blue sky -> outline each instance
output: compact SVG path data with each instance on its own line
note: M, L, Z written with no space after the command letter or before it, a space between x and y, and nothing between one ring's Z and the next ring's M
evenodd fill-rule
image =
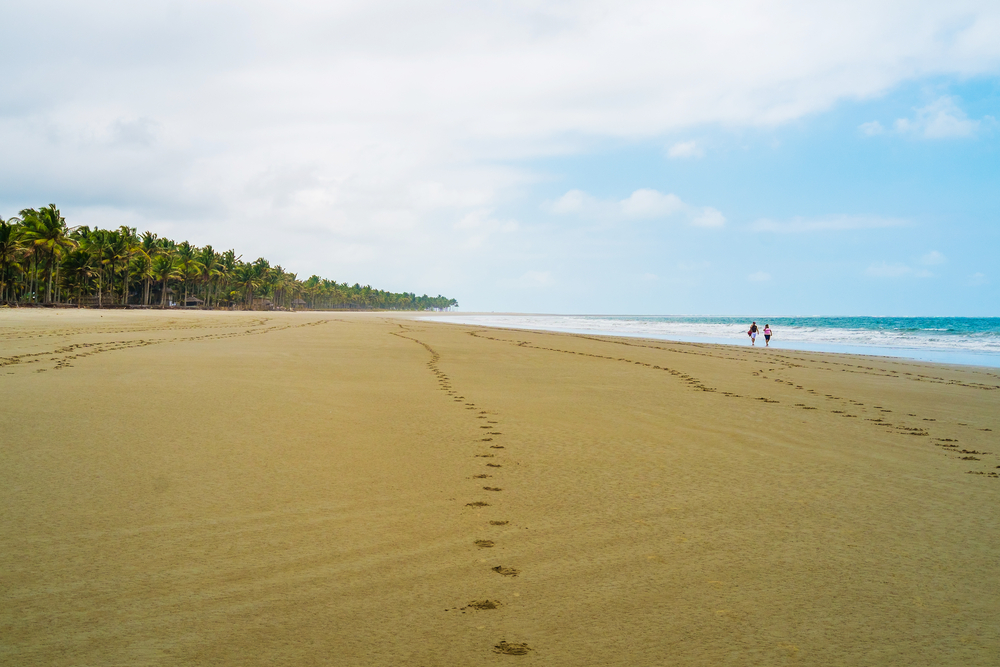
M658 141L601 146L589 154L540 161L533 166L552 177L509 215L545 226L554 216L543 206L533 211L538 199L553 200L574 188L606 200L622 200L641 187L676 194L684 201L712 205L727 217L723 228L707 229L647 221L587 232L603 265L614 263L621 282L591 284L586 277L591 258L583 256L554 263L546 280L555 282L567 273L581 290L567 285L577 303L586 303L592 290L597 303L627 302L623 312L685 314L739 314L999 315L996 260L1000 247L1000 125L989 116L1000 117L1000 80L990 77L961 81L936 80L906 83L872 100L840 102L834 108L773 128L696 127ZM921 110L943 101L944 114L966 121L944 136L925 136L926 130L896 129L898 119L915 119ZM670 158L666 147L694 142L691 157ZM573 235L572 222L559 220L552 233ZM874 136L861 126L878 121L884 130Z
M465 310L590 313L780 315L1000 315L1000 120L1000 7L990 2L708 2L686 7L641 0L554 2L249 2L166 0L128 6L106 2L1 2L5 56L0 65L0 217L55 201L71 224L131 226L272 261L300 274L457 297Z

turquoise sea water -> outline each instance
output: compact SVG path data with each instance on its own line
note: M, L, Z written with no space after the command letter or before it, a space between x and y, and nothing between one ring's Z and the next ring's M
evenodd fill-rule
M768 323L775 334L770 345L775 348L903 357L926 361L1000 367L1000 318L926 317L704 317L596 315L449 315L448 321L492 326L642 337L695 342L708 342L749 346L747 332L751 321L756 321L761 330ZM765 343L760 336L758 345Z

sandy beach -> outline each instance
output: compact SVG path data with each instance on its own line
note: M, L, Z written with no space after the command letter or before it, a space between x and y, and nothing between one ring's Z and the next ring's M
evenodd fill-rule
M502 665L997 665L1000 645L1000 371L862 357L499 329L423 321L384 313L252 313L0 309L0 663L7 665Z

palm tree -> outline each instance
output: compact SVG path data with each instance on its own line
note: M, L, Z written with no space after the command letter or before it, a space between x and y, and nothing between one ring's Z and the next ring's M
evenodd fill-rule
M25 226L23 238L34 250L36 254L40 254L46 257L46 288L45 303L51 303L52 291L52 280L56 257L62 250L75 246L69 235L70 231L64 219L55 204L51 204L38 210L26 209L21 211L21 216ZM36 273L37 271L37 256L36 258Z
M260 285L260 275L254 264L249 264L241 262L236 267L233 276L233 280L236 286L243 290L244 300L248 308L252 308L254 289Z
M159 253L161 246L156 234L146 231L141 236L138 243L138 250L137 267L141 272L141 277L144 283L143 296L143 305L149 305L149 300L152 277L150 271L152 259Z
M136 228L131 228L123 225L117 230L125 247L123 267L124 271L122 302L123 305L127 305L130 283L131 271L131 260L139 250L139 239Z
M137 250L129 265L129 273L142 283L142 305L148 305L149 297L149 286L152 280L151 269L151 260L143 251Z
M220 274L221 265L220 256L214 250L209 244L200 250L197 260L201 268L201 272L199 277L204 286L205 302L204 307L210 307L212 294L210 292L210 287L214 285L216 279Z
M88 226L81 226L74 231L73 236L80 249L85 251L91 255L95 272L98 303L99 308L103 303L103 295L104 279L103 262L107 240L107 231L98 229L91 230Z
M188 294L188 286L190 280L200 275L201 271L201 266L197 259L198 253L198 249L190 244L187 240L177 245L176 254L179 269L184 282L184 301L186 302Z
M98 274L94 264L94 257L89 251L77 249L67 253L62 263L64 278L68 289L76 288L77 302L78 307L82 305L82 292L88 279Z
M12 264L25 255L27 251L21 240L21 227L16 223L20 221L16 218L10 218L6 222L0 217L0 301L11 300L7 298L8 286L10 282L10 269Z
M225 285L224 292L231 293L231 287L230 283L234 282L236 268L242 256L236 256L234 250L230 249L222 253L219 260L219 278L223 285ZM232 305L232 300L229 304Z
M114 302L114 284L116 273L116 267L127 262L130 250L128 239L118 231L105 231L106 242L103 247L103 254L102 263L109 267L108 291L113 305Z
M165 308L167 303L168 283L170 279L180 277L181 273L178 260L171 254L164 253L156 256L152 261L151 272L153 278L162 282L161 302L160 307Z

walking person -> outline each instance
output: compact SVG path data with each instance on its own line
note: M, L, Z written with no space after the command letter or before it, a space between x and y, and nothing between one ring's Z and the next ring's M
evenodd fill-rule
M751 345L754 346L755 342L758 332L758 328L755 321L751 325L748 334L751 340Z
M763 331L766 347L769 347L769 342L772 335L772 332L769 326L769 324L765 324Z

